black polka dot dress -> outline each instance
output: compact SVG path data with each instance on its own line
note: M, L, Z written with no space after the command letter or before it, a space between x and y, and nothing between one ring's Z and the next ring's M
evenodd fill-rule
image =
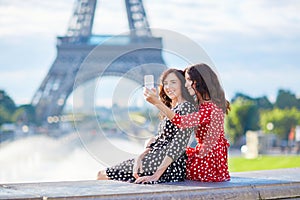
M150 176L154 174L166 156L170 157L173 161L161 176L158 181L149 183L153 183L174 182L183 181L186 177L186 163L187 157L186 152L186 148L193 130L192 128L182 129L178 128L176 125L172 124L170 120L165 117L159 124L158 134L155 141L150 145L151 149L147 155L143 158L142 163L143 172L138 174L141 176ZM113 180L126 181L132 182L136 179L133 176L133 171L134 159L130 159L120 163L117 165L110 167L106 169L106 173L109 178ZM194 105L189 102L184 102L179 104L172 109L175 113L182 115L188 114L196 111Z

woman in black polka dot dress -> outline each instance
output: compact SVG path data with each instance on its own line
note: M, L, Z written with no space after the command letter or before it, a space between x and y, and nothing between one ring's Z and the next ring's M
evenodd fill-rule
M228 151L229 143L225 137L224 124L225 115L230 111L230 103L226 100L224 91L221 85L217 75L213 69L204 63L200 63L188 67L185 71L186 87L191 95L196 95L199 106L197 112L186 115L181 115L174 112L163 104L156 96L154 91L147 90L143 91L147 101L154 105L170 119L172 123L182 129L186 128L195 127L195 135L197 142L197 144L195 148L188 147L186 151L188 157L186 171L187 179L192 180L206 182L215 182L230 181L230 175L228 169Z
M158 135L149 142L145 150L136 158L127 160L115 166L107 168L105 171L99 171L97 180L115 180L139 183L152 183L173 182L184 181L186 174L186 161L187 157L185 151L193 129L180 129L173 125L170 120L164 117L159 124ZM170 108L176 113L183 115L194 112L196 107L192 104L193 100L184 86L185 82L183 70L169 69L162 74L159 95L164 104Z

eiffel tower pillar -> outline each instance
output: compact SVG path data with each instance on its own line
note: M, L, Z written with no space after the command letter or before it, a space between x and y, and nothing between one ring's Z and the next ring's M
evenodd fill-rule
M147 74L154 74L157 82L159 76L166 67L162 55L162 38L153 37L148 23L143 5L142 0L125 0L128 22L130 31L128 35L113 36L103 35L92 35L92 29L97 0L77 0L75 6L66 36L57 38L57 56L49 71L36 92L32 100L32 105L35 106L37 120L42 123L46 123L49 116L59 116L64 108L67 99L74 89L86 82L101 76L113 75L116 76L124 76L141 84L143 83L143 76ZM133 68L138 69L131 73Z

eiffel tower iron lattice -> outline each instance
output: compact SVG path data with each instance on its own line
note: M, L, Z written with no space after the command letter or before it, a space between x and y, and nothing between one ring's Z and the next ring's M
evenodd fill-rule
M109 35L93 35L92 30L97 0L77 0L74 8L73 15L69 23L67 34L61 37L57 37L57 56L49 71L36 92L32 100L32 105L35 106L37 120L41 122L46 122L49 116L59 116L63 110L67 99L73 90L84 83L100 76L123 76L141 84L143 83L143 76L146 74L153 74L156 82L159 76L165 68L165 63L162 57L162 38L157 37L153 37L147 19L142 0L125 0L127 14L129 27L129 34L117 36ZM82 67L83 62L86 62L84 73L78 74Z

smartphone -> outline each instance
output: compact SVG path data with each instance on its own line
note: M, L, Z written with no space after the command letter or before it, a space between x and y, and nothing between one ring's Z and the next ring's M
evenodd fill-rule
M149 89L155 88L154 87L154 76L152 75L145 75L144 78L144 87L145 87Z

